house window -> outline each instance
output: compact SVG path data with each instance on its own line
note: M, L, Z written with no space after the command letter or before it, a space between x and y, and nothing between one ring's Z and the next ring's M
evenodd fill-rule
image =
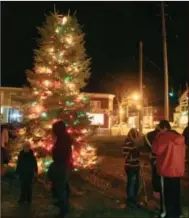
M99 101L90 101L90 108L93 109L101 109L101 102Z
M97 114L91 113L87 113L88 116L91 122L91 125L104 125L104 114Z

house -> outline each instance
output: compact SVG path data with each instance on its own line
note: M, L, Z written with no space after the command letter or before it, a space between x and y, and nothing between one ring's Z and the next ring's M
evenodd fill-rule
M185 127L187 124L189 120L188 119L189 113L188 115L189 111L189 105L188 90L185 90L182 95L181 95L179 99L179 103L177 107L175 109L174 115L173 119L176 126L183 127Z
M13 97L18 95L18 96L22 94L23 90L22 88L6 87L0 87L0 123L4 123L21 122L22 120L22 115L20 109L19 111L19 102L16 102L16 108L14 107L15 103L13 100L15 98ZM18 109L16 109L17 107Z
M111 127L112 123L111 122L111 114L113 110L113 101L115 96L111 94L93 93L82 93L91 99L90 100L90 108L88 114L91 119L91 125L98 126L101 131L108 131ZM22 113L20 109L22 103L21 99L20 101L14 101L15 97L21 95L23 92L23 88L4 87L0 87L0 95L1 119L1 123L5 123L20 122L22 121Z

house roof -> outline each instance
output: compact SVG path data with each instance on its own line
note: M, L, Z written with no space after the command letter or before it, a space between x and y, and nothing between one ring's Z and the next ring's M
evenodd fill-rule
M103 98L107 98L114 99L115 95L111 94L103 93L80 93L86 95L89 97ZM20 88L14 87L0 87L0 91L14 92L18 92L23 91L24 88L18 87ZM20 98L22 98L21 95ZM18 97L19 99L19 96Z

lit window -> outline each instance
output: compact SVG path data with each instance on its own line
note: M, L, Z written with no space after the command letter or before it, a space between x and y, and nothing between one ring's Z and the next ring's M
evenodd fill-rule
M91 113L87 113L88 116L91 122L91 125L104 125L104 114L97 114Z

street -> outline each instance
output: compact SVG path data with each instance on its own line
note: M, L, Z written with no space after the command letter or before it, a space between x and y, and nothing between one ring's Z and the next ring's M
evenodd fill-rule
M153 215L152 211L155 203L152 200L152 196L150 178L150 168L148 164L144 169L144 174L146 185L148 192L148 209L140 209L136 210L128 209L124 209L123 205L126 193L125 192L125 184L126 178L123 169L123 160L121 150L121 146L123 142L123 137L118 138L93 139L93 141L98 149L98 154L100 162L96 169L92 171L91 170L74 172L71 179L71 211L68 217L91 217L89 218L98 217L108 217L106 218L115 217L143 217L147 218ZM54 206L53 207L50 192L39 182L37 182L34 187L33 199L33 203L31 207L26 205L20 206L16 204L19 196L19 185L18 181L14 180L12 186L6 181L2 181L2 217L53 217L58 213L58 209ZM186 207L187 205L186 192L188 184L185 177L182 181L182 204L184 213L186 216ZM144 199L143 189L141 189L140 195L140 200L143 201Z

